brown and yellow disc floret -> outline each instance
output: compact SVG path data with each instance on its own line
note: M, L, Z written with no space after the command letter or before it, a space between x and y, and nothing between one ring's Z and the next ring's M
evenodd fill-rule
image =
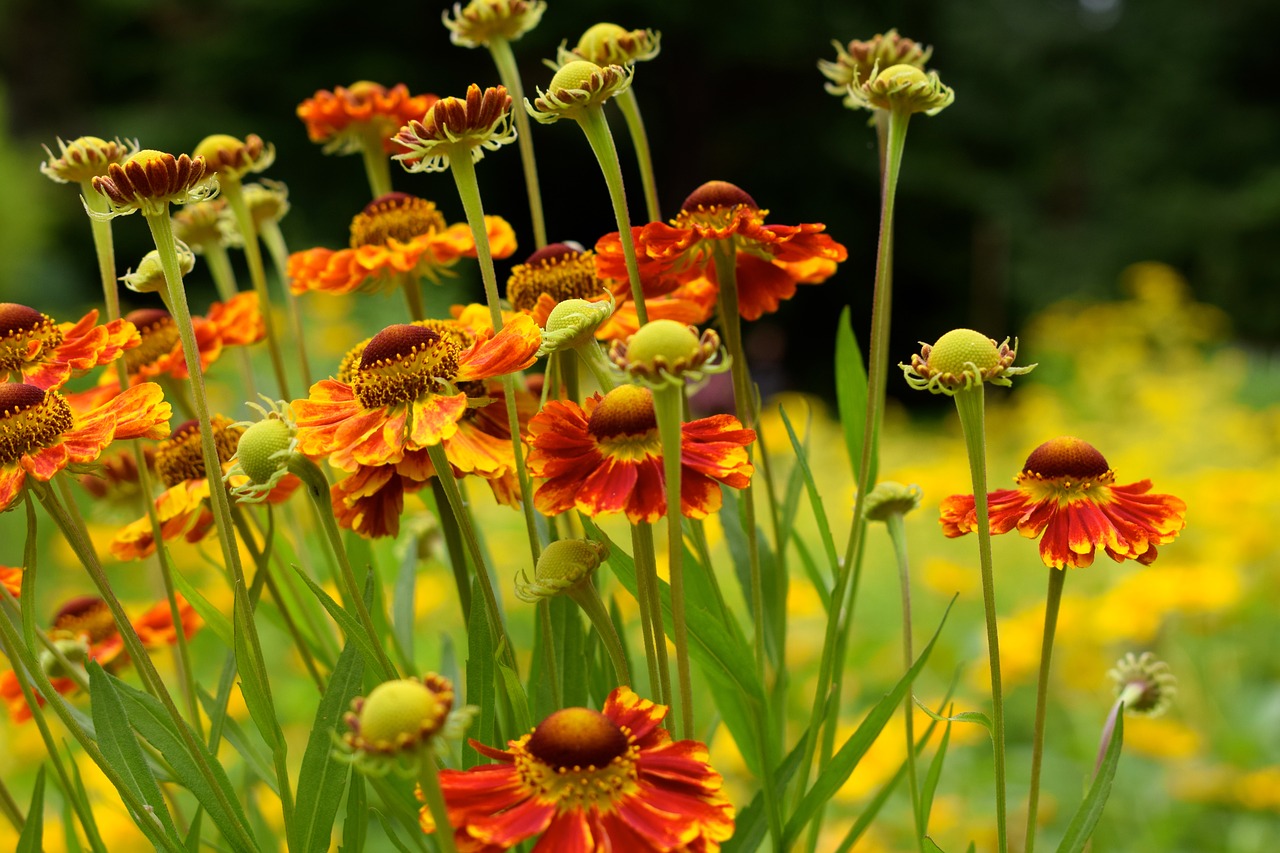
M155 465L158 474L166 487L171 488L183 482L205 478L207 473L202 447L199 423L193 419L179 426L157 449ZM243 428L234 426L229 418L221 415L215 415L210 419L220 463L226 464L235 453Z
M21 383L0 383L0 466L12 465L31 452L53 445L73 424L72 410L61 394L55 391L44 391L37 387Z

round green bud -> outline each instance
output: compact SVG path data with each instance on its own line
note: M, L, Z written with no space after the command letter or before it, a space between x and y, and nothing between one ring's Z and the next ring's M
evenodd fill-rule
M968 329L957 329L946 333L934 343L926 363L930 369L943 374L962 375L971 365L981 372L985 372L1000 366L1001 355L995 341L976 331ZM911 66L896 66L904 68L911 68Z
M281 463L273 459L274 455L289 448L293 439L294 432L283 420L272 418L254 423L248 427L240 438L237 455L240 467L253 483L260 484L268 482L279 470Z
M358 713L359 737L373 749L388 750L415 742L422 737L424 723L441 719L448 708L443 706L439 696L419 679L402 679L378 684L365 699Z
M656 319L642 326L627 342L627 359L634 364L641 364L657 368L660 362L669 365L691 362L700 353L700 339L690 326L671 319Z
M569 89L585 89L592 76L600 72L600 67L593 63L585 60L574 60L561 67L553 77L548 92Z

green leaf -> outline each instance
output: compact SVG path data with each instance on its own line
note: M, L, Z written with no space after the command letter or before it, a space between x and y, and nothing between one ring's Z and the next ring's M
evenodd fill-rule
M232 627L225 615L207 600L197 587L179 571L172 571L175 586L204 622L206 627L214 633L227 649L232 649L234 645Z
M224 708L215 698L204 689L197 686L198 696L205 711L211 720L221 716L222 735L232 746L258 778L279 797L278 785L268 760L262 753L256 742L249 737L238 721L223 712Z
M338 659L315 716L298 777L291 850L305 853L330 850L333 824L351 771L350 765L333 759L333 736L342 715L362 687L364 671L364 661L353 643L349 642Z
M940 846L929 837L927 835L923 840L925 846L925 850L929 853L945 853Z
M495 740L496 724L495 654L489 619L479 578L474 578L472 585L472 605L468 623L468 659L466 665L466 703L480 708L474 731L476 741L492 746ZM463 765L466 770L480 762L479 753L468 744L463 749Z
M586 707L589 700L585 629L579 608L569 597L561 595L551 599L552 622L558 661L558 666L563 706L568 707Z
M38 772L24 826L17 843L14 853L41 853L43 840L43 824L45 773L45 769L42 765Z
M911 667L891 690L875 705L852 735L830 760L801 801L784 829L784 849L790 849L809 821L849 777L860 760L876 739L887 722L899 707L911 684L921 670L931 654L955 599L953 598L934 635Z
M1087 795L1075 814L1060 845L1057 849L1058 853L1079 853L1084 850L1095 827L1104 809L1119 762L1123 737L1123 706L1117 714L1114 731L1100 767L1095 775Z
M98 744L105 758L119 774L130 792L147 809L145 814L130 814L134 821L149 838L165 837L171 847L181 849L183 845L160 789L128 722L124 706L113 685L112 681L96 661L90 661L86 668L89 674L92 719Z
M800 558L801 564L813 587L822 602L824 610L829 613L831 593L829 581L823 576L801 534L792 527L793 533L791 542Z
M835 374L837 406L853 473L856 479L860 465L866 423L868 399L867 375L859 345L851 328L850 309L847 305L841 315L837 330L835 353ZM873 452L869 481L875 483L877 455Z
M365 658L371 672L382 672L382 660L367 633L358 620L354 617L301 569L295 565L295 570L322 605L342 630L347 640L355 643Z
M97 853L106 853L106 848L96 823L96 821L78 765L73 756L70 745L64 742L63 750L67 757L65 764L69 770L72 791L63 793L68 801L74 800L78 801L77 814L85 831L90 848Z
M359 774L352 774L347 794L347 803L343 827L343 840L340 849L346 853L362 853L368 829L368 812L364 777Z
M963 712L950 716L941 716L916 700L916 705L935 721L951 723L957 722L978 724L985 728L990 736L993 736L993 724L990 719L985 713L974 711Z
M927 829L935 794L940 781L942 771L949 745L952 722L948 721L938 748L931 762L922 787L920 796L921 826Z
M273 753L283 747L283 736L276 714L261 650L254 641L256 634L254 627L250 623L253 618L253 610L242 582L235 585L235 599L233 607L233 620L235 625L234 650L241 691L251 718L266 743Z
M757 791L748 806L739 812L735 819L735 834L722 845L722 853L741 853L758 850L767 832L767 820L762 792ZM773 784L776 791L783 792L800 766L805 739L801 737L797 744L785 758L774 775Z
M779 406L779 412L791 442L797 464L802 470L805 487L808 495L811 509L818 527L820 536L833 576L838 570L839 561L834 540L817 486L804 448L800 443L784 407Z
M503 664L498 664L498 670L502 680L502 685L509 699L514 715L514 730L522 733L530 731L533 727L530 710L529 701L517 675L511 668Z
M202 771L199 761L160 701L112 676L108 676L124 706L130 723L163 757L173 772L174 781L190 790L200 804L209 814L227 842L234 850L255 853L259 846L249 832L247 818L241 807L239 795L233 790L222 766L199 738L187 727L190 743L194 743L209 770L208 776Z
M413 853L399 837L391 821L377 809L372 809L372 811L377 817L387 837L396 849L404 853Z

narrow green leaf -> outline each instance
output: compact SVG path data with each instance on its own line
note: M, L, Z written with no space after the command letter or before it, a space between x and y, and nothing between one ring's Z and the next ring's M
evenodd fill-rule
M489 620L479 579L474 577L472 585L472 604L468 627L468 659L466 665L466 703L481 708L474 730L474 736L477 741L492 746L495 740L496 724L495 653ZM466 770L480 762L479 753L469 744L463 748L463 765Z
M945 853L940 846L929 837L927 835L923 840L925 846L925 850L929 853Z
M577 605L568 596L557 596L550 600L554 635L556 639L556 649L559 656L558 665L564 707L585 707L588 703L588 685L589 681L586 654L585 630L582 615Z
M365 658L371 672L382 672L381 659L366 631L357 619L353 616L300 568L295 566L295 570L321 604L342 630L347 640L353 642Z
M84 847L80 841L79 835L74 829L76 817L70 798L64 797L62 807L62 823L66 847L66 853L84 853Z
M174 586L190 604L209 629L214 633L228 650L234 647L233 634L230 622L225 615L208 601L196 586L179 571L173 571Z
M784 831L784 848L789 849L812 818L848 778L860 760L876 739L887 722L900 706L909 686L919 673L931 654L955 599L953 598L935 633L909 670L887 694L875 705L852 735L830 760L803 798L788 822Z
M263 755L255 740L251 739L238 721L228 715L223 714L223 706L207 691L197 686L198 695L205 712L212 720L221 715L222 735L232 746L258 778L263 782L279 797L279 792L274 772L271 768L268 758Z
M866 423L868 399L867 376L860 348L851 327L850 310L846 305L841 315L837 330L835 353L835 374L837 406L844 433L846 446L853 473L856 478L860 464ZM874 482L876 478L876 454L873 453L870 481Z
M927 829L935 794L940 781L941 775L949 745L952 722L948 721L938 748L931 762L921 789L920 807L921 811L921 826Z
M42 765L38 772L24 826L17 843L14 853L41 853L43 840L43 824L45 773L45 769Z
M722 853L743 853L758 850L768 832L762 792L757 791L748 806L739 812L735 819L735 834L722 845ZM784 791L800 765L805 739L801 737L795 746L783 761L774 775L773 783L775 790Z
M370 810L376 815L387 837L396 849L404 853L413 853L400 838L393 825L390 820L377 809Z
M499 663L498 670L502 680L502 685L510 701L514 716L514 730L521 733L530 731L533 726L529 701L517 675L511 668Z
M269 680L261 656L261 652L251 640L253 628L248 623L254 617L244 584L237 584L235 588L235 599L233 607L233 621L235 625L234 650L241 691L251 718L267 745L274 752L282 747L283 739L270 690Z
M113 685L112 681L96 661L90 661L86 668L89 675L92 717L97 741L105 758L112 764L136 799L146 807L146 814L130 814L135 822L148 837L164 836L174 848L182 848L182 842L154 776L128 722L124 706Z
M792 528L793 532L791 542L800 558L801 564L813 587L822 602L824 611L829 612L831 595L829 583L822 574L801 534Z
M949 716L941 716L916 700L916 705L935 721L951 723L955 722L970 723L980 725L986 729L990 736L993 732L993 724L988 716L984 713L976 711L969 711Z
M368 827L368 812L364 777L359 774L352 774L347 793L347 803L343 827L343 840L340 849L346 853L362 853Z
M191 741L197 744L212 779L205 775L181 734L159 700L109 675L124 707L130 723L164 758L174 774L174 781L190 790L200 804L209 814L227 842L235 850L255 853L259 846L249 833L247 818L241 808L239 795L233 790L222 766L188 727Z
M203 819L206 813L203 809L198 809L188 829L185 843L188 853L199 853L202 841L201 837L202 833Z
M96 853L106 853L106 848L96 823L96 821L78 765L73 756L70 745L64 741L63 750L67 758L65 765L68 769L71 780L72 791L65 792L65 796L68 801L74 799L79 802L76 810L90 847Z
M362 687L365 663L353 643L349 642L339 657L316 713L298 776L291 850L307 853L330 850L333 824L338 811L351 770L350 765L333 760L333 736L342 715Z
M821 540L833 575L837 571L838 559L835 544L817 485L810 467L805 449L799 441L784 407L779 406L779 412L791 442L797 464L802 470L803 478L811 509L818 527Z
M1112 739L1104 755L1103 761L1094 778L1086 797L1076 812L1058 849L1058 853L1079 853L1084 850L1104 809L1119 762L1123 738L1123 707L1117 714Z

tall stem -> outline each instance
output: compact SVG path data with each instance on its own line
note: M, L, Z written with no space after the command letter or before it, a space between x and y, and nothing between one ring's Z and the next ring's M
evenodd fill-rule
M914 662L909 566L905 528L902 514L895 512L886 517L886 524L898 566L903 616L903 649L904 669L909 671ZM913 682L909 682L903 701L904 725L907 747L906 762L909 791L918 846L923 853L925 829L920 797L915 755Z
M392 192L392 188L389 158L383 147L383 141L378 132L376 121L367 124L360 141L360 148L366 175L374 200Z
M613 206L633 298L636 307L639 325L644 325L649 321L644 298L620 165L613 139L601 106L583 110L577 119L588 140L600 166L608 188Z
M645 630L646 651L649 667L651 692L658 695L660 703L671 707L672 698L664 622L660 605L660 594L652 526L648 521L632 522L632 542L637 581L637 590L642 619L642 626Z
M260 235L271 257L282 287L293 340L292 344L296 349L304 387L308 389L313 382L307 354L306 341L307 336L302 317L299 298L291 289L287 270L288 266L288 248L277 221L268 220L261 224Z
M1037 698L1035 715L1029 799L1024 853L1033 853L1036 834L1046 715L1048 686L1053 645L1060 605L1066 574L1066 570L1049 567L1049 574L1040 666L1037 684Z
M615 101L624 117L636 154L641 177L647 212L648 222L660 222L661 218L649 142L633 88L627 88L615 97Z
M508 41L500 37L490 38L488 45L498 71L501 82L511 96L515 107L512 111L517 129L517 142L520 151L536 246L539 250L547 245L546 230L535 157L530 129L530 117L520 105L524 102L522 82L514 54Z
M429 750L421 757L421 769L419 775L419 785L433 820L436 826L435 841L441 853L456 853L453 828L449 820L446 803L440 783L434 757Z
M567 591L570 596L589 618L603 642L608 653L615 671L616 683L620 685L631 684L630 675L621 641L596 588L589 576L582 584Z
M209 245L204 248L204 258L220 300L227 302L236 296L238 292L233 268L227 250L222 245ZM237 351L245 399L256 400L258 396L255 378L253 374L251 357L247 348L238 346Z
M998 851L1004 853L1007 849L1006 774L1004 713L994 582L992 562L986 467L984 409L984 390L981 384L973 388L957 392L954 397L966 444L974 493L988 650L993 708L992 719L996 793Z

